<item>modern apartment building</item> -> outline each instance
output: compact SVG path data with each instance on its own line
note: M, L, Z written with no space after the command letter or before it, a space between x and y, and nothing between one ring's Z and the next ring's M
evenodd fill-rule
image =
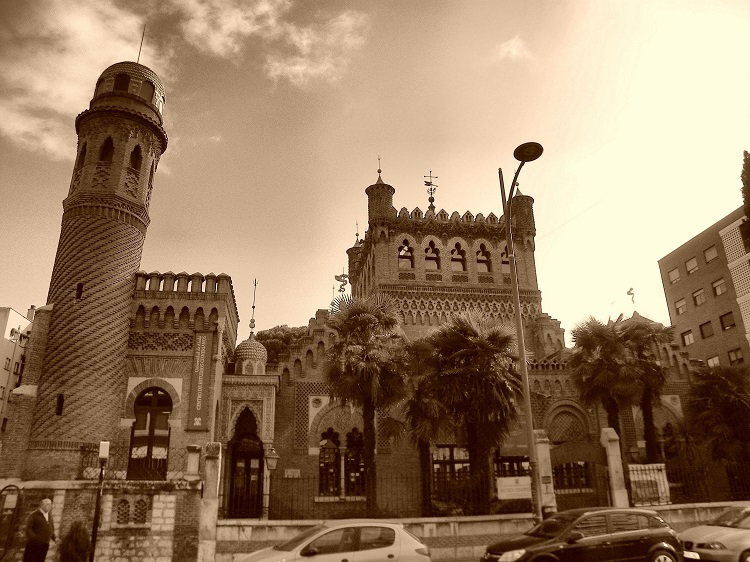
M0 331L2 335L0 342L0 394L0 423L4 432L5 426L4 422L6 407L9 392L15 387L23 373L25 362L25 351L26 343L30 334L35 310L32 305L26 316L9 307L0 307Z
M740 207L658 261L672 325L675 327L675 338L682 350L688 352L692 358L704 361L708 367L734 365L750 361L750 345L747 340L750 327L750 259L740 231L740 225L746 221L744 207Z

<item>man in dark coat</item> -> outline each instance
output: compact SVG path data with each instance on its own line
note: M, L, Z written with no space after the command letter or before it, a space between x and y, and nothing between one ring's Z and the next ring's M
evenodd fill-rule
M56 540L53 521L50 513L52 502L50 498L46 498L41 501L38 509L31 513L27 520L25 529L27 540L26 546L24 552L23 562L44 562L49 546L50 540Z

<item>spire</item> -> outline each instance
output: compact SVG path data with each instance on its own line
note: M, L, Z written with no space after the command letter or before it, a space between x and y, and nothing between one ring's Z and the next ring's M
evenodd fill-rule
M256 299L257 279L254 279L253 301L252 308L252 316L249 324L250 330L250 336L252 337L254 333L253 331L255 327L254 313L256 307L255 303Z
M433 176L431 170L428 175L422 176L429 179L424 181L429 197L428 199L429 203L428 211L430 210L434 213L435 209L434 202L434 193L436 192L438 185L433 183L433 179L438 179L438 176Z
M378 178L375 184L382 184L384 183L381 176L381 171L382 173L381 166L381 158L382 157L378 156L378 170L377 168Z

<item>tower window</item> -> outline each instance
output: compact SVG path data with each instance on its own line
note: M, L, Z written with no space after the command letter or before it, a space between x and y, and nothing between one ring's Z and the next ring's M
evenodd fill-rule
M155 90L153 83L147 80L142 83L140 91L140 96L149 103L153 103L153 99Z
M75 165L75 169L80 169L85 164L85 160L87 148L87 144L85 143L84 143L79 154Z
M100 79L97 83L94 96L98 96L100 94L104 92L104 83L105 85L104 79Z
M408 240L404 240L398 251L398 269L414 269L413 252L413 248L408 245Z
M64 395L62 394L58 394L56 404L56 414L57 416L61 416L63 412L64 402Z
M455 246L451 251L451 271L466 271L465 251L461 247L460 243L456 242Z
M440 269L440 251L435 246L434 241L430 241L427 248L425 250L425 270L436 270Z
M126 74L119 74L115 76L114 84L114 88L113 88L115 92L127 92L129 88L130 80L130 76Z
M130 167L138 172L139 172L142 164L142 153L140 145L137 145L131 153L130 158Z
M131 431L130 451L127 478L141 480L166 480L170 435L169 418L172 411L172 399L164 390L153 387L142 392L135 401L134 408L135 419Z
M77 301L81 300L83 291L83 283L78 283L76 289L76 295L75 297Z
M478 273L492 273L491 261L491 257L490 253L486 248L484 244L480 244L480 249L476 253L477 269Z
M108 137L104 142L100 150L99 159L100 162L112 162L114 151L114 144L111 137Z

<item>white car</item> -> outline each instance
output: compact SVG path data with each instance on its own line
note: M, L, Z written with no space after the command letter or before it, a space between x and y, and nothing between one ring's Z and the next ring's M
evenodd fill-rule
M731 507L707 524L691 528L679 533L679 538L683 543L686 552L691 551L696 552L702 560L717 562L750 562L750 502L738 502L735 506Z
M377 520L336 520L317 525L305 530L290 540L253 553L238 562L289 562L303 560L307 562L373 562L377 561L396 562L431 562L428 548L417 538L405 529L402 524Z

